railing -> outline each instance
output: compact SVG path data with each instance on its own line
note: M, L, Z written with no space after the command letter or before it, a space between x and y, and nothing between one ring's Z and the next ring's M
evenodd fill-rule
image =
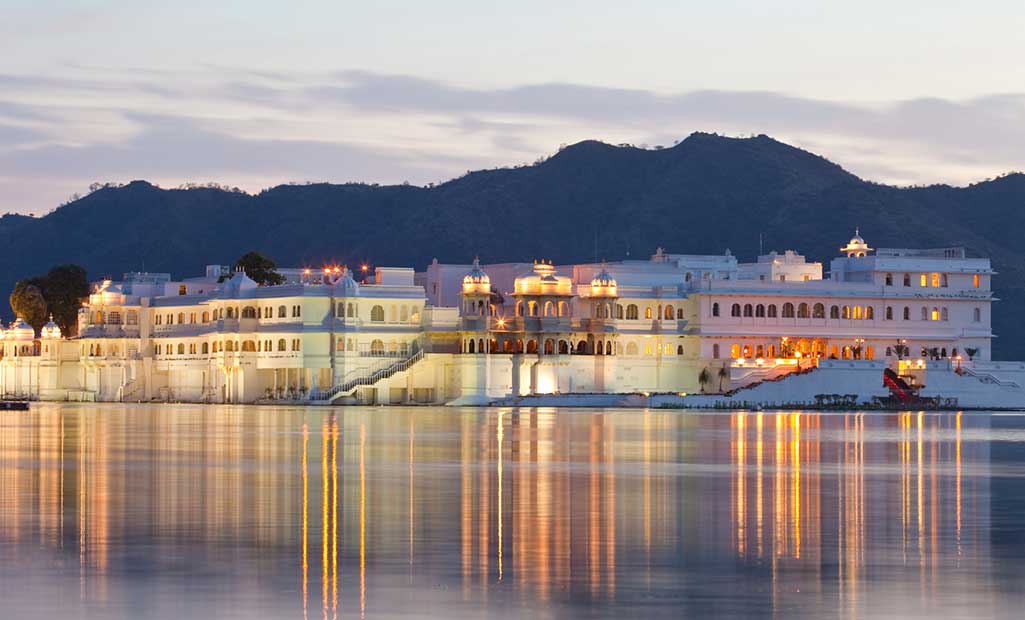
M315 390L310 393L310 400L321 400L332 401L339 397L347 395L360 387L374 385L379 381L390 377L399 372L403 372L424 358L424 353L422 349L418 349L415 353L408 357L382 368L372 371L367 374L346 380L325 391Z
M1002 380L989 373L982 373L966 368L961 368L961 373L971 376L975 378L982 383L1004 387L1017 388L1021 387L1018 382Z

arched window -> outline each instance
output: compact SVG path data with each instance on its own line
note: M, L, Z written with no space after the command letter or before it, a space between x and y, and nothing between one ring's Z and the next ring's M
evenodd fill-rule
M680 320L684 319L684 311L682 307L677 309L676 313L676 317L679 321Z
M209 311L204 311L202 314L202 322L204 323L208 323L210 319L210 316Z
M209 352L209 343L204 341L201 345L201 353L204 354L208 354Z
M353 318L355 315L355 307L353 303L349 302L346 309L346 318Z
M543 316L547 317L555 315L555 307L552 301L545 301L543 308Z
M183 324L185 321L185 315L182 311L182 313L178 313L177 318L178 325L179 324Z
M979 308L974 308L973 311L973 322L980 322L981 320L981 309Z
M892 286L893 284L893 274L888 272L885 276L885 285L888 286Z
M718 343L714 343L712 346L712 355L713 359L719 359L720 355L720 347Z
M605 346L605 354L608 355L612 355L613 353L613 346L612 341L606 341Z
M634 304L629 304L626 309L626 319L630 320L634 320L638 319L638 307Z
M621 304L617 304L616 307L616 318L619 319L623 319L624 317L624 308Z
M646 307L645 310L645 319L649 319L653 318L652 308L650 307Z
M185 352L185 347L184 343L179 343L177 346L177 353L182 356Z
M524 303L522 300L516 302L514 312L515 316L524 316L523 310L524 308Z
M893 309L891 306L887 306L885 312L885 319L888 320L893 320Z
M740 345L736 344L731 345L730 354L731 358L736 359L740 357Z
M949 274L943 273L942 272L940 279L940 286L944 288L948 287L949 286L948 275Z
M674 306L670 305L666 305L664 309L664 318L667 320L671 320L675 318Z
M530 300L527 305L528 313L529 317L537 317L539 313L539 307L536 301Z
M864 316L866 320L874 320L874 308L871 306L866 306L864 312L865 310L865 314Z
M937 272L933 272L931 275L931 287L936 288L940 287L940 274Z
M767 314L768 318L777 318L777 306L774 304L770 304L767 309Z
M922 307L921 310L921 320L926 321L924 320L928 320L928 310L926 307Z
M257 312L255 307L249 306L245 306L242 311L242 318L244 319L253 318L257 318Z
M558 304L558 316L562 317L569 316L569 307L567 301L560 301ZM608 318L610 306L606 307L605 317Z
M277 345L277 351L282 352L286 350L286 343L285 339L279 339Z
M378 339L375 339L371 341L370 350L372 354L380 354L384 352L384 344L382 340ZM471 339L470 344L474 343Z
M286 306L282 305L278 307L278 312L277 314L278 318L285 318L286 316Z
M829 319L840 319L840 311L838 306L834 305L830 307L830 312Z
M711 316L716 317L720 316L719 304L717 302L712 304L712 309Z
M753 305L748 303L743 306L743 316L746 317L752 317L753 315Z
M904 274L903 275L903 286L906 287L910 287L911 285L911 278L910 274L906 273Z
M782 314L782 318L794 318L794 306L791 302L787 302L783 305Z
M919 275L919 277L920 287L924 288L928 286L928 279L927 274L923 273Z
M558 350L559 354L569 354L569 346L566 340L559 340L558 345Z
M117 311L110 311L107 316L107 324L117 325L121 325L121 313Z
M941 320L940 319L940 312L938 308L937 307L933 307L931 312L930 315L930 320L935 321Z
M755 317L760 318L765 318L765 306L762 304L757 304L755 307Z
M731 317L741 317L741 307L739 303L735 303L731 305Z
M684 353L683 345L678 345L677 348L677 354L678 356L682 356Z
M980 288L980 275L978 274L974 274L973 277L973 287L976 288Z
M371 314L371 322L384 322L384 308L380 305L376 305L372 307Z
M526 353L531 354L537 354L538 350L538 345L537 340L531 339L527 341Z
M903 310L903 320L908 321L906 320L910 320L910 310L908 306L905 306Z
M948 321L949 319L948 308L944 306L941 310L941 320L944 321Z
M471 354L476 353L476 343L474 339L469 339L468 344L467 342L466 352Z
M743 357L748 358L752 357L752 350L751 345L744 345L742 352Z
M851 317L851 310L850 306L846 305L842 306L841 318L846 319L850 319Z
M242 343L242 352L256 352L256 342L251 340L247 340Z
M812 318L819 319L825 319L825 306L821 303L817 303L813 306L812 313Z
M544 342L544 355L550 355L554 354L555 350L555 343L553 339L546 339Z
M859 320L863 318L863 308L860 306L852 306L852 314L851 318Z
M802 302L798 305L797 318L809 318L809 307L807 303Z

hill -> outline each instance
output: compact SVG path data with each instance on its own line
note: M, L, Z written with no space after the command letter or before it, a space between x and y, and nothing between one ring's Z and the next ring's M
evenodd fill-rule
M51 265L72 261L85 266L93 278L133 270L168 271L181 276L199 273L205 263L230 263L250 249L264 252L283 265L321 264L325 261L423 266L432 260L468 262L476 255L489 262L543 257L565 262L606 258L645 258L659 245L671 252L722 253L727 247L744 260L756 256L761 233L766 250L796 249L827 264L856 225L874 247L918 247L966 245L971 253L991 257L999 274L995 280L999 301L994 316L996 357L1025 359L1025 327L1019 325L1025 306L1025 253L1020 232L1025 229L1025 175L1015 174L961 188L940 185L920 188L898 188L864 181L821 157L763 136L742 139L695 133L671 149L646 150L587 141L573 145L535 166L474 172L434 187L314 184L279 186L254 195L211 189L164 190L142 181L98 190L41 218L0 217L0 290L9 291L17 279L46 271Z

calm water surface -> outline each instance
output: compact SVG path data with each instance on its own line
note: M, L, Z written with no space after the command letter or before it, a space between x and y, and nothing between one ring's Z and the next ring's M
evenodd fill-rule
M38 404L28 414L0 412L0 618L180 618L593 617L1023 617L1025 606L1025 414L693 412L605 410L398 408L300 408Z

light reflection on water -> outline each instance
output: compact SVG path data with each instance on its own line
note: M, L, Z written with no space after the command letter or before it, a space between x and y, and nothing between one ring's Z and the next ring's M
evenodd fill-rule
M831 414L780 412L695 413L611 410L392 408L299 408L37 404L29 414L0 412L0 617L269 617L312 618L416 616L472 617L672 615L852 617L857 616L1017 616L1023 604L1025 529L1025 416L972 413Z

